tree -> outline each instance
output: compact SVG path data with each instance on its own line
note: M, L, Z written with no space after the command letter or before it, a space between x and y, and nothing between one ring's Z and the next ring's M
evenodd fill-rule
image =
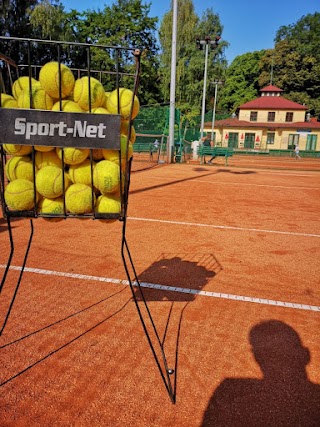
M216 36L222 36L223 29L218 15L214 13L212 9L207 9L204 13L201 19L195 13L192 0L178 0L176 67L176 86L175 90L177 107L181 109L184 118L191 123L195 117L200 115L203 92L205 57L205 50L199 50L196 43L197 38L203 38L208 35L214 40ZM159 34L162 52L160 61L161 65L161 87L164 100L168 103L170 92L171 69L172 18L173 14L172 10L165 14L161 23ZM224 48L229 44L225 41L221 41L213 50L209 49L208 60L207 90L206 94L207 108L213 105L213 101L214 87L209 83L213 80L220 79L223 74L226 67L226 62L223 56Z
M38 2L38 0L2 0L0 7L0 35L8 37L18 37L22 38L27 36L32 37L32 30L29 25L30 11L30 7L35 6ZM0 41L0 51L12 59L18 64L21 63L25 63L27 57L26 52L17 42L12 42Z
M191 95L188 91L187 87L188 83L188 69L190 66L191 56L191 52L195 52L195 28L198 24L199 19L195 13L192 0L178 0L177 33L176 56L177 60L176 67L176 88L175 90L177 102L182 102ZM165 101L168 102L170 97L171 65L172 27L173 11L171 10L164 15L160 27L159 36L162 50L161 57L161 87L163 95ZM184 81L184 89L181 82Z
M320 70L320 13L305 15L295 24L280 27L275 38L275 48L267 52L266 56L262 59L262 70L259 80L260 85L264 85L267 80L268 71L272 66L273 70L273 80L274 84L283 89L287 98L299 103L305 104L309 106L309 111L313 115L319 116L320 108L320 84L319 80Z
M30 9L30 23L34 30L35 34L38 33L39 38L43 39L56 40L65 40L63 28L63 19L64 15L62 6L58 0L52 1L48 0L44 0L39 3L32 9Z
M226 78L224 87L221 90L221 95L219 99L218 106L221 110L226 110L230 112L235 112L240 105L257 97L259 94L260 85L258 80L261 72L261 60L265 54L265 50L251 52L236 57L231 64L226 73Z
M141 60L141 68L139 94L139 99L142 104L160 102L160 96L158 86L158 71L159 63L157 54L159 50L155 36L157 19L149 17L150 9L150 5L142 4L142 0L119 0L110 6L106 7L102 10L93 11L89 10L83 15L75 14L68 16L69 24L70 28L76 28L77 39L81 42L128 48L138 48L142 51ZM115 62L118 61L117 67L119 71L128 72L133 71L134 65L134 57L131 51L125 50L120 51L118 58L110 57L105 51L93 50L92 65L95 69L109 69L115 71ZM124 77L121 84L127 84ZM112 85L110 79L110 90ZM104 82L108 85L108 81Z
M52 44L37 43L26 41L31 39L46 40L65 40L66 33L65 16L64 10L59 0L42 0L44 1L35 0L25 1L18 0L5 1L2 4L0 10L0 33L15 38L27 39L24 41L11 40L0 42L0 50L7 56L14 60L20 67L20 74L28 71L22 67L21 64L27 64L30 54L32 65L40 65L50 60L53 60L56 50Z
M290 41L294 42L295 48L297 50L304 56L314 56L320 62L320 53L319 49L320 37L320 13L316 11L316 13L303 16L294 24L289 25L280 27L276 34L275 41L275 46L282 41Z

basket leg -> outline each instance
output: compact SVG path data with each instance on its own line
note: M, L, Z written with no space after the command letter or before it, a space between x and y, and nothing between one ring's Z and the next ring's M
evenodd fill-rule
M3 332L10 315L13 305L19 289L23 274L27 259L31 245L33 236L33 222L31 218L30 223L30 234L25 254L23 262L19 276L7 311L4 316L4 320L1 327L0 332L0 337ZM13 245L12 233L10 223L10 221L8 221L9 232L11 244L11 250L8 263L1 284L3 288L3 286L10 266L14 248Z
M174 369L170 369L168 366L167 360L164 349L163 343L160 338L155 324L145 298L136 273L125 235L125 221L124 221L121 253L124 265L135 304L141 322L150 347L163 381L172 403L175 403L176 397L171 377L175 373ZM134 286L138 287L146 313L146 319L142 312L138 302ZM152 341L150 333L147 327L146 321L150 322L152 330L156 338L156 343L160 350L160 354L159 355ZM130 269L132 270L132 274L130 274Z
M1 282L0 287L0 295L2 290L8 273L11 263L12 258L14 253L14 244L12 234L12 230L10 218L8 215L6 219L7 220L7 224L9 237L10 241L10 252L6 266Z

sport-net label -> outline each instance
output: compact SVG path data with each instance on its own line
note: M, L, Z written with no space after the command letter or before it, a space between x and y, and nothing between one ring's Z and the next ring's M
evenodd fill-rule
M96 138L105 139L107 126L103 123L99 123L98 125L89 124L85 121L75 120L73 127L68 127L67 123L61 121L57 124L41 122L39 123L33 122L29 122L24 118L17 118L15 121L15 127L14 134L25 136L25 140L30 140L32 136L45 136L56 137L54 136L65 137L70 134L74 137L85 138Z
M101 148L120 149L120 132L121 118L119 115L59 112L36 110L10 109L0 108L0 144L42 145L47 146L75 147L84 148Z

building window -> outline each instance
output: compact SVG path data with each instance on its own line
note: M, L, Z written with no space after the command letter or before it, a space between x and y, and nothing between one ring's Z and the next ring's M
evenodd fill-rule
M292 122L293 120L293 112L287 112L286 115L286 122Z
M275 112L268 112L268 122L274 122L275 120Z
M255 111L251 111L250 114L250 121L254 121L255 123L257 120L257 116L259 114Z
M306 150L310 150L314 151L316 150L317 142L317 135L309 134L307 135Z
M299 135L297 134L289 134L288 147L288 149L292 149L292 151L295 147L295 146L299 144Z
M267 144L274 144L275 138L275 133L267 133Z

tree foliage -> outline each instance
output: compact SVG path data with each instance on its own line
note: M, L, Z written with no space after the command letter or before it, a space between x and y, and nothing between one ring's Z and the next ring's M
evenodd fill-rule
M64 17L63 8L59 2L52 3L50 0L44 0L28 10L32 13L30 13L30 23L33 28L35 34L38 33L40 39L59 40L65 40L63 28L63 19Z
M283 89L286 97L296 102L308 105L312 115L319 116L320 110L320 83L319 79L320 71L320 13L315 13L304 16L295 24L280 27L275 38L275 47L266 54L262 61L262 71L259 80L260 85L264 85L267 79L268 69L273 68L273 83Z
M277 32L275 38L275 42L276 48L278 43L285 40L294 43L294 48L300 52L302 56L312 56L316 58L320 62L320 53L319 49L320 37L320 13L316 11L316 13L303 16L295 23L287 26L281 26Z
M218 104L218 108L223 111L235 112L240 105L258 96L260 87L258 79L261 71L260 67L260 63L265 54L264 50L245 54L236 57L232 63L227 69L225 83L221 91L221 95Z
M150 9L150 5L142 4L142 0L118 0L110 6L106 6L103 10L89 10L82 14L77 13L74 11L67 15L68 27L73 29L76 41L81 42L111 46L117 46L127 48L140 48L142 53L141 58L141 64L140 87L145 89L139 91L139 97L142 104L160 102L160 96L158 86L158 69L159 65L158 54L158 47L156 39L156 26L158 19L149 17ZM111 57L105 52L97 50L93 51L92 66L97 69L106 68L115 70L115 64L118 71L129 72L133 71L134 61L134 57L130 51L123 49L118 58ZM127 83L123 80L123 84Z
M2 0L0 3L0 35L7 37L30 37L30 8L37 4L37 0ZM26 60L26 55L20 48L19 43L5 42L0 42L0 52L3 52L7 56L11 58L18 63L24 63Z
M0 34L16 37L24 37L47 40L54 40L97 45L116 46L124 49L118 50L91 48L91 70L107 70L112 72L119 71L122 86L127 83L124 73L133 73L135 66L134 48L140 48L142 52L141 59L141 68L139 97L142 104L160 102L158 71L159 66L158 47L156 36L156 26L159 18L149 16L150 10L150 4L145 4L140 0L118 0L109 6L105 6L103 10L88 10L81 13L76 10L66 13L61 0L33 0L29 1L15 0L4 0L0 10ZM75 64L78 69L84 69L88 67L87 49L65 44L61 52L61 60L67 63ZM37 43L37 58L34 63L40 64L57 58L57 50L54 44ZM20 63L27 63L27 51L21 47L11 48L12 43L6 43L2 50L10 57ZM115 87L115 81L105 73L102 78L107 90Z
M177 106L180 107L186 116L190 116L190 111L199 116L201 108L204 78L205 56L205 50L199 50L196 44L196 37L203 38L209 35L213 40L217 36L221 36L223 31L219 16L214 13L212 9L207 9L201 18L196 15L192 0L178 0L177 34L176 57L176 85L175 89ZM169 103L170 89L171 63L172 25L173 13L172 10L165 14L161 23L159 34L161 46L161 55L160 59L161 67L161 87L164 100ZM214 87L210 84L213 80L221 79L226 67L226 62L223 56L224 48L228 45L225 40L212 50L210 49L208 54L207 97L207 106L209 106L214 92Z
M318 48L320 44L320 13L305 15L295 24L280 27L275 36L275 49L262 50L257 52L249 53L236 57L227 70L226 77L226 83L223 89L219 104L219 108L225 109L230 112L235 111L242 104L258 96L260 89L270 84L274 84L284 91L283 95L292 101L307 105L311 114L320 117L320 52Z
M308 105L310 114L320 117L320 13L309 14L301 17L297 22L287 26L281 26L276 33L274 49L251 52L236 57L228 68L224 53L229 44L223 37L223 26L218 15L212 8L205 10L201 18L196 14L193 0L178 0L178 12L176 56L176 105L181 109L184 119L190 123L195 122L200 115L203 94L205 51L197 49L196 38L204 39L207 35L213 38L218 35L222 37L217 47L208 51L208 67L206 97L206 110L212 110L214 103L215 81L220 80L224 81L224 85L219 87L217 103L217 113L226 111L232 113L243 103L257 97L261 88L271 83L284 90L284 96L296 102ZM74 10L66 13L62 0L1 0L0 5L0 32L1 36L64 41L68 42L140 48L142 52L139 97L142 105L161 104L169 104L171 75L172 45L172 10L165 14L160 24L159 40L157 36L158 17L150 17L150 5L140 0L116 0L101 9L81 12ZM102 49L91 49L91 68L97 70L109 70L130 73L134 67L134 56L125 49L117 56ZM14 43L0 40L0 50L19 64L27 63L26 43ZM65 44L62 49L62 61L76 64L80 68L86 68L88 59L86 50ZM57 53L56 45L48 43L48 46L38 44L37 49L39 54L38 65L53 59ZM103 77L106 90L112 87L111 78ZM126 83L124 76L120 82Z

